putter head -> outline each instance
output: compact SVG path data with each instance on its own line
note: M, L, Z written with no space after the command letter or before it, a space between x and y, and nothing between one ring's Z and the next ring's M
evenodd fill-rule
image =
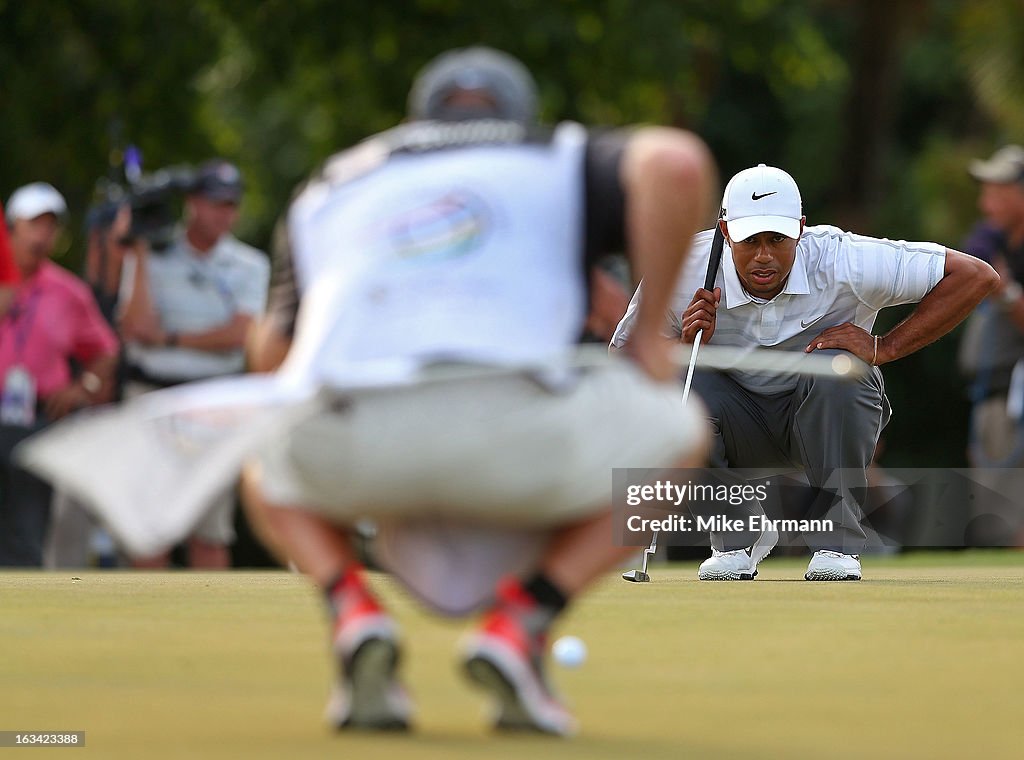
M650 577L648 573L639 569L635 569L624 573L622 575L623 580L636 583L645 583L650 582Z

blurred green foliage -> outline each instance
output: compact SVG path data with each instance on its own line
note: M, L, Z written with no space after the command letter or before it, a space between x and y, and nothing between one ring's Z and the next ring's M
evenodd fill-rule
M967 161L1005 141L1024 141L1024 28L1020 0L693 0L498 0L489 4L462 0L194 0L190 2L114 0L50 0L34 3L0 2L0 195L37 178L51 181L64 192L79 220L92 199L95 180L115 170L124 144L140 146L148 169L222 155L239 162L249 182L240 236L263 247L295 183L330 153L402 119L408 85L419 67L445 48L483 42L522 58L539 79L546 120L575 119L594 124L665 123L694 129L710 144L724 177L759 161L786 167L801 184L810 223L829 222L870 234L957 244L975 217L975 188L964 170ZM897 414L890 429L887 462L917 466L962 464L966 407L952 361L956 340L947 340L886 370ZM65 263L76 267L81 248L80 235Z

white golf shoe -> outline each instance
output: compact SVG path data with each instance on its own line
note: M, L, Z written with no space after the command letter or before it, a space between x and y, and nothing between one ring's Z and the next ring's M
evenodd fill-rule
M753 545L744 549L723 552L713 548L711 557L703 562L698 569L698 580L753 580L757 574L757 566L772 550L778 542L779 534L773 528L764 531Z
M815 551L810 561L804 578L809 581L841 581L848 580L859 581L862 576L859 555L841 553L829 550Z

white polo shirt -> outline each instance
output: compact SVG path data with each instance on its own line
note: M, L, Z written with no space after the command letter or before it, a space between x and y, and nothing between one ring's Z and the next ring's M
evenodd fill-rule
M849 321L870 332L881 308L919 302L943 277L946 247L932 243L897 241L860 236L826 225L806 227L798 243L793 268L782 292L769 301L748 295L740 282L729 246L725 245L715 285L723 289L712 344L724 346L770 347L790 351L801 351L823 330ZM667 319L666 335L679 338L682 328L682 315L706 277L713 229L697 234L677 284ZM729 375L753 392L764 393L787 392L795 387L796 377L790 373L774 375L730 371ZM627 342L636 313L642 287L638 288L612 338L611 345L619 348Z
M259 250L245 244L230 235L224 235L206 255L195 253L182 233L166 251L150 253L148 261L149 286L156 312L165 331L180 333L205 332L230 322L236 314L255 316L265 311L270 269L268 257ZM130 365L138 367L149 377L166 382L185 381L241 372L244 368L244 353L241 349L215 352L179 347L151 347L129 342L126 346L126 357ZM121 304L128 303L134 279L134 266L126 266L122 275Z

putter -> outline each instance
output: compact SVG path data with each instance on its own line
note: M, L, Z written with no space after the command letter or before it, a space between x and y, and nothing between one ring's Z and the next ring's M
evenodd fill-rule
M659 532L655 531L650 546L644 550L641 569L634 569L621 574L624 580L636 583L645 583L650 582L650 577L647 571L648 559L656 553L658 533Z
M720 222L724 214L724 207L719 213L709 256L708 267L704 284L704 290L713 291L722 255L724 243L724 235L722 231ZM650 577L647 571L648 561L656 553L657 547L658 531L654 530L650 546L644 550L641 570L635 569L622 574L623 580L640 583L650 582ZM682 397L682 403L685 407L687 401L697 361L698 350L702 339L703 328L696 333L690 355Z

